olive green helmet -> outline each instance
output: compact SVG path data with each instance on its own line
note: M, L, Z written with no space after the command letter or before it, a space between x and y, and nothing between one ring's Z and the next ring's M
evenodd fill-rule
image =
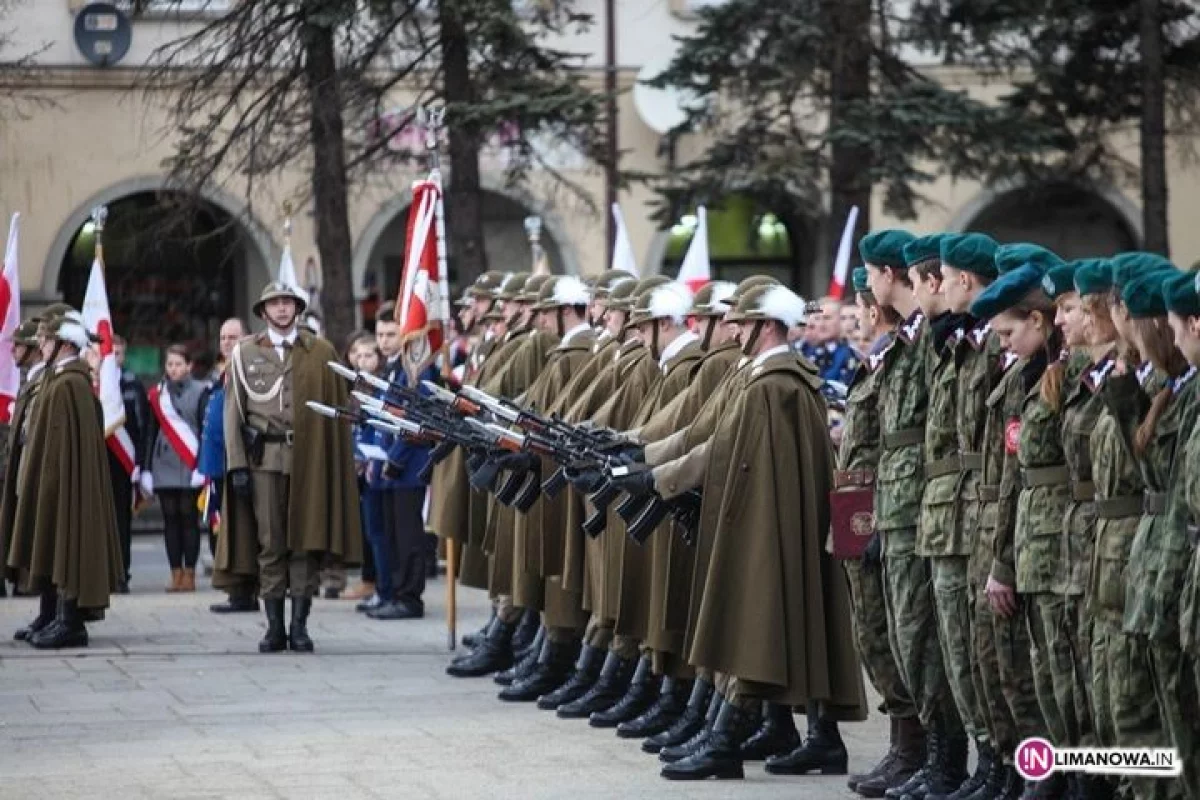
M693 304L690 314L697 317L722 317L729 309L729 300L737 290L737 285L727 281L711 281L698 290L693 299Z
M578 278L574 276L553 276L544 282L539 291L532 310L539 311L546 311L565 306L585 306L590 302L591 296L587 286Z
M673 282L647 288L638 294L632 307L626 325L632 327L656 319L671 318L681 320L690 314L693 304L693 296L684 284Z
M648 290L670 283L672 279L659 275L643 279L637 282L629 293L618 297L616 288L610 293L608 306L612 309L631 312L635 304L635 300ZM623 288L625 284L618 284L618 288Z
M14 333L13 338L14 344L18 344L30 347L37 347L39 342L38 338L39 324L39 319L36 316L20 324Z
M253 305L252 310L255 316L261 317L266 304L269 300L280 298L290 298L295 301L297 309L297 316L303 314L307 307L307 300L295 289L281 282L273 281L264 287L257 302Z
M595 277L592 283L593 295L598 299L606 298L614 287L625 281L637 281L636 277L627 272L620 270L608 270Z
M495 293L496 299L507 301L517 300L524 291L528 280L532 276L527 272L520 272L507 275Z
M526 282L523 290L521 294L514 298L517 302L521 302L532 305L537 302L540 292L545 285L553 280L554 276L550 275L530 275Z
M724 319L728 322L743 322L765 320L774 320L790 328L796 325L805 323L808 307L804 299L779 283L754 286L743 293L735 306Z

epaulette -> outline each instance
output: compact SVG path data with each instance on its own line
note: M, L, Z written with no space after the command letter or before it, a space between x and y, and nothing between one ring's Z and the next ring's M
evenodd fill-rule
M1147 361L1138 366L1136 373L1136 377L1140 386L1144 387L1147 385L1154 373L1154 367L1152 362Z
M1197 367L1193 364L1184 374L1171 381L1172 395L1176 395L1189 383L1193 380L1197 372Z
M901 326L898 332L898 336L908 344L915 342L920 332L921 327L925 320L925 316L922 310L918 309Z
M1008 371L1019 360L1019 356L1010 350L1004 350L1002 357L1002 373Z
M1117 361L1110 356L1105 358L1087 370L1084 375L1083 382L1088 391L1094 394L1098 393L1115 367Z
M969 342L973 349L978 351L984 348L991 330L990 323L985 321L970 331L969 338Z

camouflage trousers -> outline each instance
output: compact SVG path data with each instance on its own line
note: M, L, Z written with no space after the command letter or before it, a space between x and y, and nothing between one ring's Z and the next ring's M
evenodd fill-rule
M881 567L865 568L859 560L846 560L842 562L846 573L851 597L854 632L856 648L871 683L882 699L886 713L894 717L909 718L916 716L916 708L904 682L889 640L883 571Z
M1183 771L1179 780L1185 796L1194 800L1200 797L1200 753L1197 749L1199 738L1197 728L1195 681L1191 678L1190 667L1185 676L1185 658L1176 639L1149 639L1150 671L1157 705L1169 743L1181 756ZM1140 642L1145 643L1146 638L1138 637Z
M1085 733L1090 737L1091 726L1083 671L1087 660L1078 654L1076 641L1078 598L1050 593L1032 593L1025 596L1025 609L1031 645L1030 655L1037 698L1047 725L1050 741L1058 747L1078 746Z
M968 579L969 558L964 555L930 558L936 606L939 640L948 683L961 720L966 731L976 742L985 741L989 738L989 731L978 703L972 673L973 649L971 596Z
M915 554L915 529L899 529L885 532L884 579L889 641L902 677L916 706L919 718L925 730L948 732L961 731L962 727L947 681L939 641L932 583L927 559Z
M1046 724L1037 700L1030 654L1030 642L1023 606L1027 601L1018 595L1018 612L1011 617L1003 617L992 610L981 587L976 593L976 615L975 642L977 671L975 675L977 695L981 700L981 707L988 716L988 728L995 747L1006 763L1012 763L1016 746L1027 737L1046 737Z
M1139 747L1165 747L1167 739L1155 699L1148 648L1139 637L1123 633L1121 613L1106 610L1099 613L1094 620L1091 637L1091 677L1093 712L1097 739L1102 746ZM1183 796L1174 780L1142 778L1122 779L1123 794L1143 800L1167 800Z

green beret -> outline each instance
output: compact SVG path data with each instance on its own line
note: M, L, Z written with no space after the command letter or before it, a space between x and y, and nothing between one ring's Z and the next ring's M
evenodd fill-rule
M1042 283L1042 288L1051 300L1055 300L1064 295L1076 291L1074 283L1074 275L1080 262L1072 261L1049 269L1043 276Z
M1117 289L1122 289L1132 280L1138 276L1166 269L1175 270L1174 264L1156 253L1138 252L1128 252L1119 254L1110 258L1110 262L1112 266L1112 283Z
M889 229L870 233L860 239L859 248L860 255L866 263L879 267L891 267L899 269L907 269L904 253L905 246L914 240L914 236L906 231L895 229Z
M866 292L870 290L868 282L868 272L865 266L855 267L852 273L852 282L854 290L859 293Z
M1200 316L1200 293L1197 286L1198 281L1192 273L1180 273L1168 277L1164 282L1162 288L1163 299L1167 310L1186 317Z
M971 305L970 313L978 319L990 319L1018 304L1032 291L1041 288L1043 273L1032 264L1026 264L1002 275L979 294Z
M1074 274L1075 289L1083 296L1106 293L1112 288L1112 266L1109 260L1100 258L1082 259L1074 263L1078 265Z
M957 269L972 273L989 280L995 279L998 274L995 256L1000 246L993 238L981 233L948 234L941 239L940 256L943 263Z
M1053 267L1062 265L1065 261L1051 251L1038 245L1028 243L1017 243L1000 245L995 252L994 261L996 268L1000 274L1005 274L1025 265L1029 265L1039 270L1043 274Z
M941 254L940 243L946 235L940 233L920 237L908 242L903 248L903 256L908 267L930 260L941 260Z
M1121 289L1122 300L1132 318L1142 319L1165 316L1167 309L1163 295L1163 285L1169 279L1179 274L1178 270L1173 268L1166 270L1162 269L1133 277Z

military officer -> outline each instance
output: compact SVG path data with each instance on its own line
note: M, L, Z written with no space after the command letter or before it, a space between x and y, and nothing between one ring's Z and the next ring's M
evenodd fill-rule
M16 476L24 442L24 423L31 395L36 391L39 376L44 368L37 337L39 318L35 317L22 323L13 334L13 351L14 361L20 371L20 382L17 395L12 406L9 423L3 426L3 462L4 484L3 502L0 506L0 569L6 564L9 539L11 535L12 517L16 507ZM0 598L6 595L6 576L0 574Z
M319 588L321 563L327 558L340 562L357 562L361 555L361 527L350 431L345 426L310 411L305 404L310 400L338 407L347 401L347 385L325 366L338 358L330 343L297 326L306 302L296 290L282 283L269 283L263 290L252 311L266 322L266 331L241 340L231 353L224 411L227 465L225 498L231 498L215 564L217 572L247 576L257 570L268 626L258 650L264 653L283 651L312 652L315 646L306 628L312 601ZM285 629L285 597L291 596L291 624Z

